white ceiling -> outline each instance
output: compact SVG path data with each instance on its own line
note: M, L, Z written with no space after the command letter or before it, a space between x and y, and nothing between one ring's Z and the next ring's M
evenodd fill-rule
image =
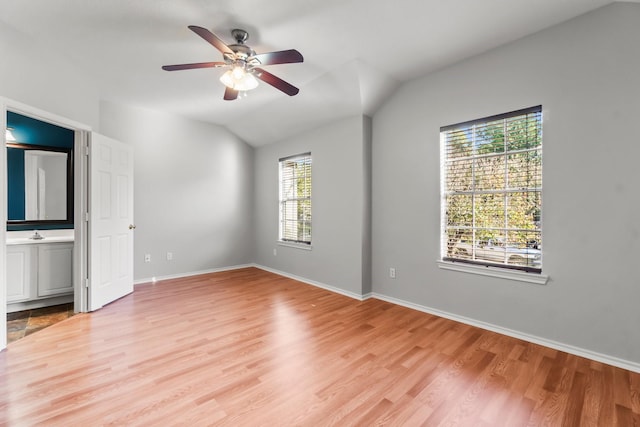
M225 126L253 146L267 144L343 117L359 114L372 114L398 84L613 2L608 0L180 0L0 0L0 20L64 57L94 78L104 99L155 109ZM290 97L264 83L245 98L234 101L223 101L224 86L218 81L222 69L207 69L167 72L161 69L161 65L222 60L220 52L189 30L188 24L206 27L228 43L232 43L230 29L243 28L251 33L247 43L258 53L295 48L304 55L303 64L285 64L266 67L271 72L300 88L298 96Z

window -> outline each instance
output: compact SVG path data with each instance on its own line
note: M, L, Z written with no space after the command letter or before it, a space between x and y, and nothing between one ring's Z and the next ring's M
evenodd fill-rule
M542 268L541 260L542 238L541 226L542 204L542 115L541 105L527 109L441 128L442 206L442 240L441 244L442 260L495 266L540 273Z
M311 245L311 226L311 197L312 175L312 163L311 152L285 158L279 159L280 199L280 218L279 237L280 241Z

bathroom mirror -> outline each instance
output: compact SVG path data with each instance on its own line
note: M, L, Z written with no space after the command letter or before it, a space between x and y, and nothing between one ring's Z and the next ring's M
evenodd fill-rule
M61 224L73 224L73 158L71 149L65 148L14 143L7 143L8 225L27 225L31 226Z

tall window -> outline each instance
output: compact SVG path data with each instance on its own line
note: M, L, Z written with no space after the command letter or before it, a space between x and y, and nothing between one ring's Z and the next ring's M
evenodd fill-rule
M281 241L305 244L311 245L311 220L312 216L311 209L312 163L311 152L279 159L280 195L280 218L279 237Z
M542 267L541 260L542 238L541 225L542 203L542 114L541 105L523 110L449 126L441 128L442 202L442 260L457 261L486 265L492 265L540 273Z

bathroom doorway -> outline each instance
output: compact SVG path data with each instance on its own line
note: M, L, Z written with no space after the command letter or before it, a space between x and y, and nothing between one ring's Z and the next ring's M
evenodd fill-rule
M68 316L72 313L87 311L87 290L85 286L87 274L87 226L83 212L87 212L87 160L85 154L90 129L85 125L6 99L1 99L3 108L0 123L5 130L5 148L0 156L8 181L2 183L2 220L4 224L1 235L4 244L0 244L0 264L5 273L0 282L0 349L4 348L10 333L13 340Z
M93 132L88 126L5 98L0 98L0 128L7 128L7 113L15 113L66 129L73 133L73 150L67 159L72 159L73 184L68 193L73 195L73 202L67 210L73 213L72 242L67 236L61 236L62 231L48 230L47 241L37 249L25 249L24 254L18 254L10 261L13 269L17 260L23 263L23 268L14 270L25 279L20 283L29 283L32 294L42 297L58 297L61 292L57 278L68 276L67 263L71 264L71 280L64 292L72 296L74 312L94 311L115 300L133 292L133 232L136 227L133 220L133 147ZM7 268L9 255L7 243L7 227L3 226L0 232L0 259L0 286L0 351L7 346ZM7 223L7 149L0 151L0 223ZM42 231L37 233L27 230L25 240L32 245L43 238ZM42 269L46 273L38 275L36 286L30 273ZM5 132L5 145L9 133ZM25 285L19 292L26 291Z

